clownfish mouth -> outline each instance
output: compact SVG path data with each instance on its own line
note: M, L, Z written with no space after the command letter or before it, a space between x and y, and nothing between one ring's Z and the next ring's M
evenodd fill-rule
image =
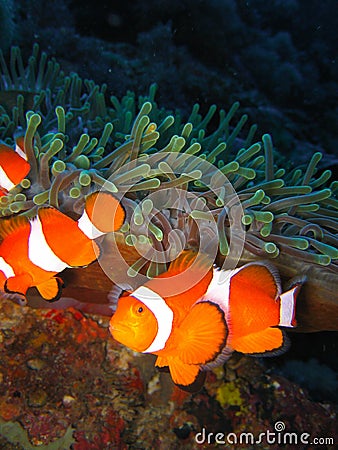
M109 328L110 333L116 338L117 335L123 335L132 333L132 329L129 327L120 323L116 325L110 323Z

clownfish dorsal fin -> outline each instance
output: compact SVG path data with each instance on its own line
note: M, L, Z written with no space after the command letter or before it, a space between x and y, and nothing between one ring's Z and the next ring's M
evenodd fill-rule
M271 298L277 299L281 292L281 283L279 274L277 270L273 265L268 262L264 261L259 261L255 262L251 262L240 268L237 273L233 275L232 280L239 278L245 280L245 283L250 284L251 287L255 287L263 290Z
M37 217L41 222L43 227L44 233L58 239L61 239L62 236L64 240L65 233L69 233L70 229L73 231L78 229L77 222L70 217L59 210L51 206L41 206L38 210Z
M230 335L230 345L236 340L243 339L247 336L257 336L263 339L264 334L258 334L271 327L278 326L280 318L280 304L279 300L280 290L280 282L278 273L273 267L264 263L256 262L247 264L238 270L230 279L229 304L229 316L228 323ZM281 339L283 338L278 331L266 331L268 337L273 334ZM275 346L277 347L281 345L280 339Z
M90 194L86 197L85 210L80 220L84 225L85 219L91 223L92 228L94 227L100 235L119 230L123 224L125 219L125 212L120 202L111 192L105 191L98 191Z
M208 270L212 270L212 265L213 263L210 257L206 254L192 250L184 250L177 258L170 263L168 271L161 275L163 277L167 276L167 277L184 272L186 269L194 264L194 270L203 271Z
M29 227L29 221L27 217L26 216L22 216L18 215L20 216L14 216L9 218L5 218L0 221L0 241L4 240L6 237L18 232L22 231L25 227Z
M237 351L243 353L248 354L255 355L259 354L261 356L271 354L271 353L276 354L282 352L285 348L287 344L287 340L282 330L274 327L270 327L258 332L232 339L231 344L232 348Z
M198 303L192 307L189 313L180 326L178 332L177 353L179 357L184 363L191 364L204 364L214 359L222 350L226 342L228 332L223 312L216 304L207 301Z
M154 291L167 301L170 307L175 307L178 303L188 309L205 294L211 281L213 274L212 261L207 255L188 250L181 253L179 257L170 264L168 271L148 281L145 285Z
M58 277L53 277L48 280L43 282L36 286L37 289L42 297L46 300L53 301L57 300L60 296L62 291L63 283L62 279Z
M69 266L74 267L81 267L86 266L98 258L99 248L96 243L92 241L79 230L77 222L65 214L52 207L41 207L38 212L38 216L42 225L42 229L44 238L51 249L57 256Z
M31 168L30 165L25 158L24 158L17 152L11 147L5 144L0 144L0 166L3 172L1 176L1 185L8 190L12 189L14 186L19 184L22 180L29 172Z
M0 142L0 161L1 165L5 165L6 164L8 159L15 155L15 151L14 149L3 142Z

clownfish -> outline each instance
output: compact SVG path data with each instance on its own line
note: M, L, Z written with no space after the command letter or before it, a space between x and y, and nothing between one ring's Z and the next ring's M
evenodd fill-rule
M211 265L206 259L194 268L193 261L196 257L189 251L184 251L179 258L171 263L167 272L147 282L130 294L122 296L118 299L116 311L110 321L109 329L114 339L137 352L157 354L156 366L161 369L169 369L173 382L182 388L191 391L203 384L206 370L221 364L229 358L233 351L259 356L276 354L285 351L287 347L287 340L283 327L296 327L295 314L295 306L300 284L295 285L287 292L281 294L281 282L276 268L267 262L252 262L233 270L221 270ZM191 286L188 290L183 288L187 283ZM196 274L196 283L190 283Z
M63 283L61 278L54 276L66 268L86 266L98 258L99 248L94 239L109 232L118 230L123 224L125 217L125 212L119 201L109 192L96 192L87 196L84 211L81 217L76 221L52 207L40 207L35 217L31 218L22 215L0 220L0 289L10 293L17 293L25 295L29 287L36 287L42 297L47 300L56 300L60 296Z
M16 186L26 177L30 170L30 164L28 163L26 154L24 150L24 138L21 136L16 138L16 144L15 149L2 143L0 145L0 196L6 195L10 190Z

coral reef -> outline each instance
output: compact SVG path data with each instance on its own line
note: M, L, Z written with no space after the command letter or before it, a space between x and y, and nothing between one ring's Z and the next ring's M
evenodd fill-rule
M58 311L35 310L27 307L21 307L5 299L0 306L1 343L0 352L0 430L0 447L8 449L32 448L53 449L52 444L63 444L60 448L79 450L83 449L122 448L149 448L172 449L214 448L216 433L222 433L231 440L228 448L242 448L234 445L241 432L251 433L258 439L259 433L274 432L274 424L281 420L285 425L285 432L309 433L311 437L337 438L334 406L328 402L315 402L306 390L270 370L258 359L236 355L225 366L209 373L205 386L201 392L192 395L183 392L173 386L168 374L154 372L152 356L137 355L108 337L108 320L98 316L85 316L76 310ZM211 434L211 444L197 445L196 436L204 429ZM25 446L24 432L32 447ZM272 448L264 441L259 448ZM14 442L13 432L22 439ZM297 447L285 445L290 450ZM327 449L335 448L332 443Z
M286 361L285 363L281 368L281 374L292 381L294 381L303 386L309 391L314 399L321 398L325 398L338 402L337 387L338 382L336 372L326 365L320 363L315 359L313 358L307 361L291 360Z

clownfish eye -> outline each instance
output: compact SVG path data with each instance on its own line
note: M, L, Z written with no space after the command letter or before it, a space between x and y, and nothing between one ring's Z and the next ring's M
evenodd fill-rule
M137 311L138 313L142 313L143 311L143 307L141 307L143 306L139 307Z

